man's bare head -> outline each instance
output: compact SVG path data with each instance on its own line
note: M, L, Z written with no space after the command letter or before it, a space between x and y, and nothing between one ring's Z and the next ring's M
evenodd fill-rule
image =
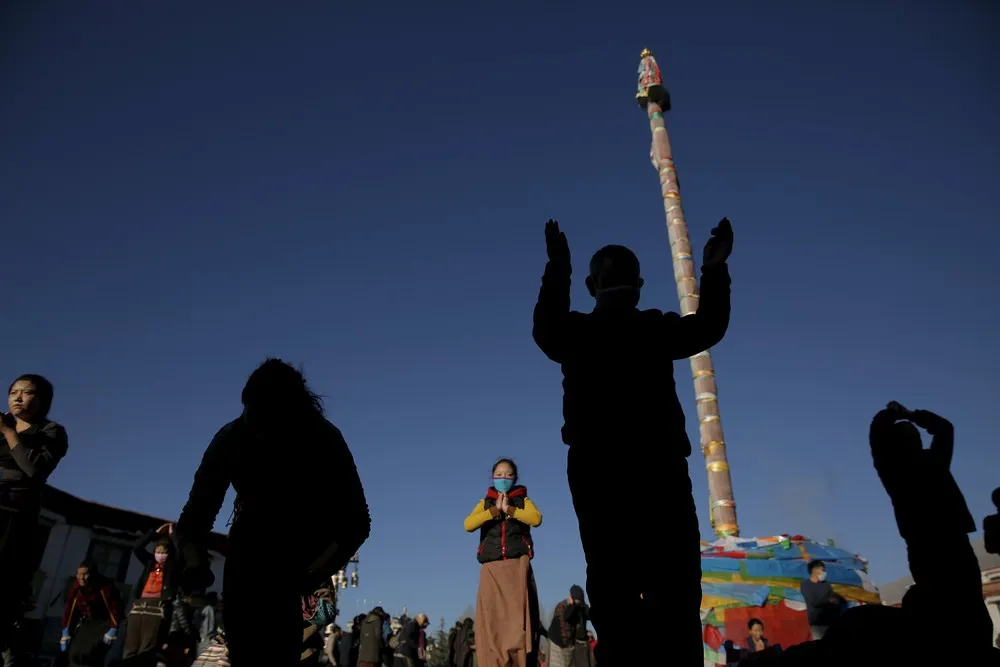
M907 453L911 453L921 450L923 447L921 436L917 427L912 423L908 421L900 421L892 424L893 437L897 447Z
M631 250L621 245L608 245L597 251L591 259L589 275L586 282L589 293L599 300L606 295L622 293L621 299L635 302L631 305L638 304L639 292L644 282L641 277L639 260Z

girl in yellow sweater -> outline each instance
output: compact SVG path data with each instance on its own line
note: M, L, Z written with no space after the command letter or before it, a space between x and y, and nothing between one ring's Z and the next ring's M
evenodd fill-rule
M526 487L518 485L517 465L511 459L501 458L492 468L493 483L465 521L465 530L470 533L479 530L480 536L478 559L482 564L476 609L475 640L479 667L534 667L537 663L539 640L538 600L534 579L530 564L535 552L530 528L541 526L542 515L528 497Z

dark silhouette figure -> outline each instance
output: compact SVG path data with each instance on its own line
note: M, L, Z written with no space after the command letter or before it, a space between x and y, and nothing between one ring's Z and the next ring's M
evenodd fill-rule
M457 633L456 640L456 649L455 661L456 667L473 667L475 660L475 625L473 619L467 617L461 622L461 626Z
M1000 488L996 488L992 494L991 499L997 510L996 514L990 515L984 518L983 525L984 545L987 552L996 555L1000 555Z
M340 431L324 417L320 399L310 391L301 372L280 360L270 358L251 374L242 393L243 415L220 430L206 450L176 529L186 571L181 585L190 590L207 589L213 580L207 561L205 543L230 484L237 494L223 584L226 605L226 638L233 664L292 665L298 661L302 643L303 598L328 584L330 576L344 567L370 534L370 517L362 485L351 453ZM336 521L315 522L315 508L337 507Z
M948 420L926 410L910 411L894 402L875 416L870 431L872 454L876 470L891 499L900 533L906 543L911 574L915 583L908 596L909 610L929 619L935 614L941 616L934 621L939 630L966 646L989 647L992 641L992 624L982 598L982 580L977 559L967 536L977 528L962 493L950 472L954 441L954 428ZM917 426L932 434L930 448L924 449ZM948 564L942 567L941 554L947 554Z
M55 395L53 385L41 375L27 374L17 378L8 388L8 412L0 412L0 651L7 649L14 626L23 612L20 591L30 588L35 564L31 562L32 549L28 548L37 527L41 504L41 494L47 479L67 452L68 440L65 428L47 418Z
M892 501L900 534L905 540L929 537L928 529L937 522L929 520L943 511L949 516L948 534L960 535L967 542L967 535L976 531L976 523L950 470L954 447L954 430L952 424L945 419L926 410L909 411L894 401L876 416L871 428L872 455L876 470ZM924 449L918 427L927 431L932 437L929 449Z
M637 309L642 282L638 258L625 246L605 246L592 257L586 285L597 304L590 314L570 310L571 259L567 238L551 219L545 229L548 259L534 315L533 339L548 358L560 364L564 375L563 440L568 446L568 479L588 565L587 591L592 604L591 619L600 638L596 659L602 665L640 664L648 659L641 641L636 641L634 618L656 618L672 627L672 654L679 665L700 665L703 659L700 614L701 589L700 534L686 459L692 451L673 377L673 362L700 353L721 341L728 327L730 278L726 261L732 250L733 236L729 220L722 219L704 250L700 307L692 316ZM650 527L649 515L669 515L671 548L663 548L664 534Z
M358 667L361 636L361 627L366 615L362 614L356 616L352 619L349 631L345 633L342 639L338 667Z
M791 647L782 656L765 653L751 656L739 664L745 667L773 665L785 666L923 664L929 665L1000 664L1000 651L991 647L992 627L982 596L981 573L967 535L975 528L964 499L948 468L953 447L953 426L946 420L925 410L908 411L895 401L875 416L869 433L873 462L892 503L901 535L906 543L911 574L915 583L907 592L900 609L875 605L858 607L847 610L821 640ZM911 636L915 628L933 629L919 646L903 645L893 639ZM917 427L923 428L933 435L930 449L924 450Z
M457 667L456 656L456 645L458 637L458 634L462 627L461 621L457 621L454 627L450 629L448 636L448 667Z

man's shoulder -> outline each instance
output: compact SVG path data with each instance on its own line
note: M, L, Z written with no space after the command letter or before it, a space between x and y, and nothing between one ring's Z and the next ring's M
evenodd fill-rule
M675 319L679 319L680 317L679 313L672 311L663 311L655 308L653 309L646 309L638 311L640 317L651 320L661 320L665 318Z
M808 578L800 582L800 591L806 592L804 591L822 592L828 589L833 589L829 582L814 582Z
M672 317L676 318L680 317L678 313L670 311L665 312L658 309L630 309L616 311L609 318L607 313L603 313L595 311L591 312L570 311L569 315L571 319L575 319L578 321L606 321L610 319L619 320L657 320L667 317Z
M60 424L54 421L48 420L43 424L42 424L39 430L44 433L51 434L58 433L63 434L67 433L66 432L65 428Z
M217 432L216 437L229 435L238 432L243 427L244 423L242 416L241 416L223 425Z
M240 439L246 427L241 416L224 425L215 433L206 450L206 455L215 456L225 456L224 452L228 452L236 441Z
M346 441L341 430L328 419L323 416L320 428L328 434L328 435L346 443Z

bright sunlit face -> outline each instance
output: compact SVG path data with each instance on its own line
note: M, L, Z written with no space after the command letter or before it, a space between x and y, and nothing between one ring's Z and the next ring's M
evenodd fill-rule
M8 397L8 405L10 413L16 417L24 421L30 421L38 412L40 404L36 395L36 387L30 380L18 380L11 388Z
M493 478L510 479L515 479L515 474L513 469L508 462L500 462L493 470Z

